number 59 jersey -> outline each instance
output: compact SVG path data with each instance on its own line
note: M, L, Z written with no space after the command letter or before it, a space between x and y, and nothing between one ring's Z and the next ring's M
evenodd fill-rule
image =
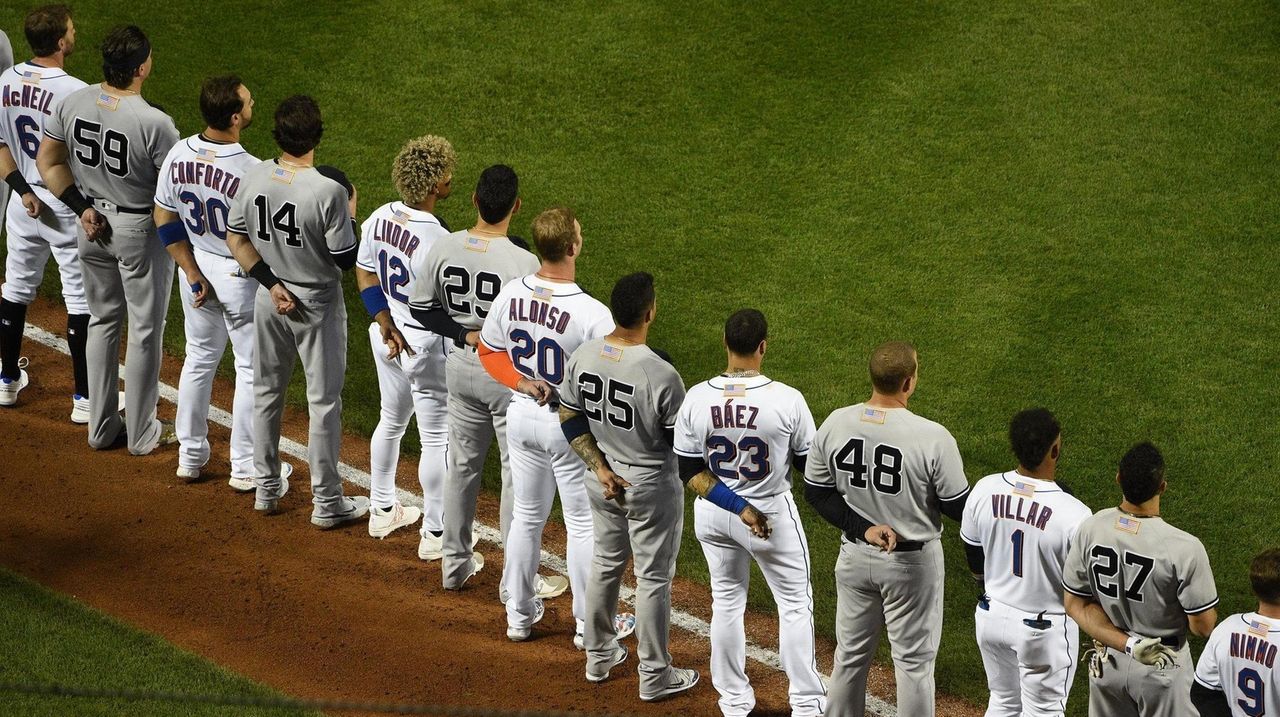
M531 252L516 245L507 237L487 238L463 230L443 237L424 253L420 252L419 263L414 267L414 275L417 279L409 295L409 304L413 309L426 310L443 307L457 323L469 330L480 330L501 290L507 283L538 270L539 261Z
M1234 715L1256 716L1267 715L1280 715L1280 670L1277 665L1280 655L1280 621L1254 613L1232 614L1215 628L1203 650L1196 668L1195 680L1205 687L1224 693Z
M716 377L690 388L680 409L676 422L674 450L677 455L690 458L705 458L709 469L720 481L747 500L758 500L778 495L791 489L792 455L808 455L815 432L815 422L803 396L798 390L762 375L742 378Z
M363 223L357 263L361 268L378 276L381 289L387 299L393 320L401 327L419 328L409 309L409 297L416 285L417 278L415 258L425 255L437 241L449 234L434 215L429 212L413 208L401 202L391 202L376 209Z
M54 114L60 101L69 94L85 87L86 83L68 74L63 69L44 67L28 62L22 62L0 73L0 142L9 147L22 177L34 185L43 185L42 180L37 170L35 159L44 131L46 119Z
M162 164L155 192L155 204L179 215L193 246L230 259L231 253L226 243L227 224L231 203L238 195L246 172L261 162L237 143L221 143L209 141L200 135L194 135L177 143L169 152Z

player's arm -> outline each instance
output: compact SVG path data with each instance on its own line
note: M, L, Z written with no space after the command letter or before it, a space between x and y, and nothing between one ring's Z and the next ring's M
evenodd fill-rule
M547 382L526 377L517 370L506 351L490 348L483 340L477 346L479 358L484 368L495 380L511 389L532 397L541 405L546 405L553 396L553 390Z
M383 292L377 275L357 265L355 271L357 285L362 301L371 317L378 325L382 341L388 349L388 358L393 359L403 351L411 355L415 355L401 331L394 323L386 296Z
M699 496L719 507L739 516L744 524L748 526L753 534L762 539L768 539L772 529L766 516L712 474L704 458L696 457L678 456L680 478L687 488Z
M19 170L8 146L0 143L0 175L19 198L27 212L28 216L33 218L39 215L42 209L43 205Z
M1208 637L1213 631L1217 624L1217 613L1216 608L1210 608L1206 610L1195 614L1187 614L1190 631L1200 637Z
M1074 593L1068 590L1064 592L1064 606L1067 612L1087 634L1111 648L1123 652L1130 637L1126 632L1116 627L1106 614L1101 605L1092 599Z
M821 486L806 482L804 489L804 496L807 502L829 523L837 528L850 540L860 540L880 547L891 553L896 546L897 535L888 525L876 525L852 509L834 486Z
M248 275L269 291L278 314L288 314L297 309L297 300L276 276L245 234L228 228L226 244L239 265Z
M1195 681L1191 688L1190 696L1193 704L1196 708L1200 717L1232 717L1231 708L1225 693L1221 690L1210 689Z
M204 304L208 296L209 283L202 273L195 258L192 246L184 225L176 213L157 204L154 208L153 215L159 237L166 250L174 261L183 271L193 293L193 307L198 308Z
M104 240L109 234L109 225L104 217L97 213L89 201L75 185L74 178L68 163L69 155L66 143L46 134L40 145L36 159L37 169L47 189L70 209L79 218L87 237L92 241Z
M469 346L477 346L479 341L479 331L469 330L454 320L444 308L438 304L428 308L410 303L410 311L415 320L425 329L450 340L458 347Z
M631 485L613 471L591 432L588 420L582 412L569 407L562 402L559 408L559 415L562 431L571 447L598 479L604 490L604 498L609 499L620 498Z
M958 522L962 522L964 510L971 488L964 473L961 455L954 437L947 433L941 446L941 450L937 463L937 472L935 476L935 489L938 499L939 509L942 514Z

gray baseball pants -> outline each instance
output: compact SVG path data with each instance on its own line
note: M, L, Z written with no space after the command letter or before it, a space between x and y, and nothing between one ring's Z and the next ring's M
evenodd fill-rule
M1089 712L1090 717L1178 717L1197 714L1189 696L1194 678L1194 663L1188 646L1184 644L1177 654L1175 667L1164 670L1142 664L1120 651L1108 650L1101 678L1090 677Z

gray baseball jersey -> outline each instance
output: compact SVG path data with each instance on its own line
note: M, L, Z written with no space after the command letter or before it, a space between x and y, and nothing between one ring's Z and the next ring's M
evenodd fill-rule
M1133 517L1116 508L1101 510L1082 524L1071 546L1064 569L1064 589L1079 596L1096 600L1117 628L1150 637L1184 637L1188 628L1187 615L1200 613L1215 607L1219 600L1206 551L1198 539L1157 517Z
M259 253L279 279L300 298L327 295L339 284L342 272L333 260L332 253L349 250L357 241L351 222L346 190L339 184L310 167L302 168L289 167L276 161L266 161L246 170L239 192L232 202L227 224L230 231L248 236Z
M635 346L600 338L583 343L571 356L566 369L566 378L560 387L560 402L570 409L582 412L590 423L592 435L616 472L631 481L656 478L660 469L673 467L675 459L666 433L674 428L679 409L685 397L685 389L681 377L674 367L645 345Z
M904 408L884 409L858 404L834 411L818 430L806 469L806 482L819 486L836 487L851 508L875 524L888 524L896 531L900 540L926 542L939 538L942 529L939 502L962 497L970 490L956 441L944 427Z
M37 169L35 159L47 119L53 115L62 99L87 86L84 82L66 73L63 69L39 66L29 62L22 62L0 73L0 143L8 146L22 176L32 185L42 185L43 181Z
M491 305L508 282L537 271L540 263L532 253L517 246L506 238L485 238L465 230L450 234L436 242L414 267L414 276L419 277L412 288L409 304L412 308L427 309L443 306L455 321L469 330L480 330Z
M180 139L172 118L136 94L121 95L100 85L90 85L66 96L45 123L44 136L66 143L69 153L69 165L78 187L86 195L110 202L120 207L138 209L152 207L159 169L169 151Z

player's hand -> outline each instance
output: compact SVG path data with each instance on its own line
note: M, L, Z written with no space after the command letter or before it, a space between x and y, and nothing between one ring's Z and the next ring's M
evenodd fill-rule
M388 349L388 359L394 359L402 352L412 356L416 355L406 338L389 317L379 321L379 329L382 341Z
M605 500L622 499L626 488L630 488L631 484L619 476L611 469L605 466L601 466L597 471L596 475L603 488Z
M772 528L766 515L761 512L753 506L749 505L739 514L742 521L756 537L763 539L768 539L772 533Z
M28 216L32 218L39 216L44 206L37 196L34 192L30 192L21 196L21 202L25 209Z
M896 532L889 525L875 525L868 529L863 537L866 542L872 545L879 547L884 552L891 553L896 548L897 538Z
M278 315L287 315L292 313L297 310L297 299L284 287L283 283L277 283L271 288L270 294Z
M1168 669L1176 665L1176 653L1170 648L1162 644L1159 638L1136 635L1130 637L1125 646L1125 652L1144 665L1152 666L1159 670Z
M551 399L554 395L554 391L550 385L545 381L522 378L517 385L516 390L535 399L540 406L545 406Z
M192 292L192 307L199 308L205 304L209 296L209 281L199 272L186 273L186 278Z
M110 242L111 227L106 218L91 207L86 210L80 217L81 224L89 241L105 245Z
M478 346L480 334L479 331L472 330L467 332L464 337L464 341L466 345L474 348Z

